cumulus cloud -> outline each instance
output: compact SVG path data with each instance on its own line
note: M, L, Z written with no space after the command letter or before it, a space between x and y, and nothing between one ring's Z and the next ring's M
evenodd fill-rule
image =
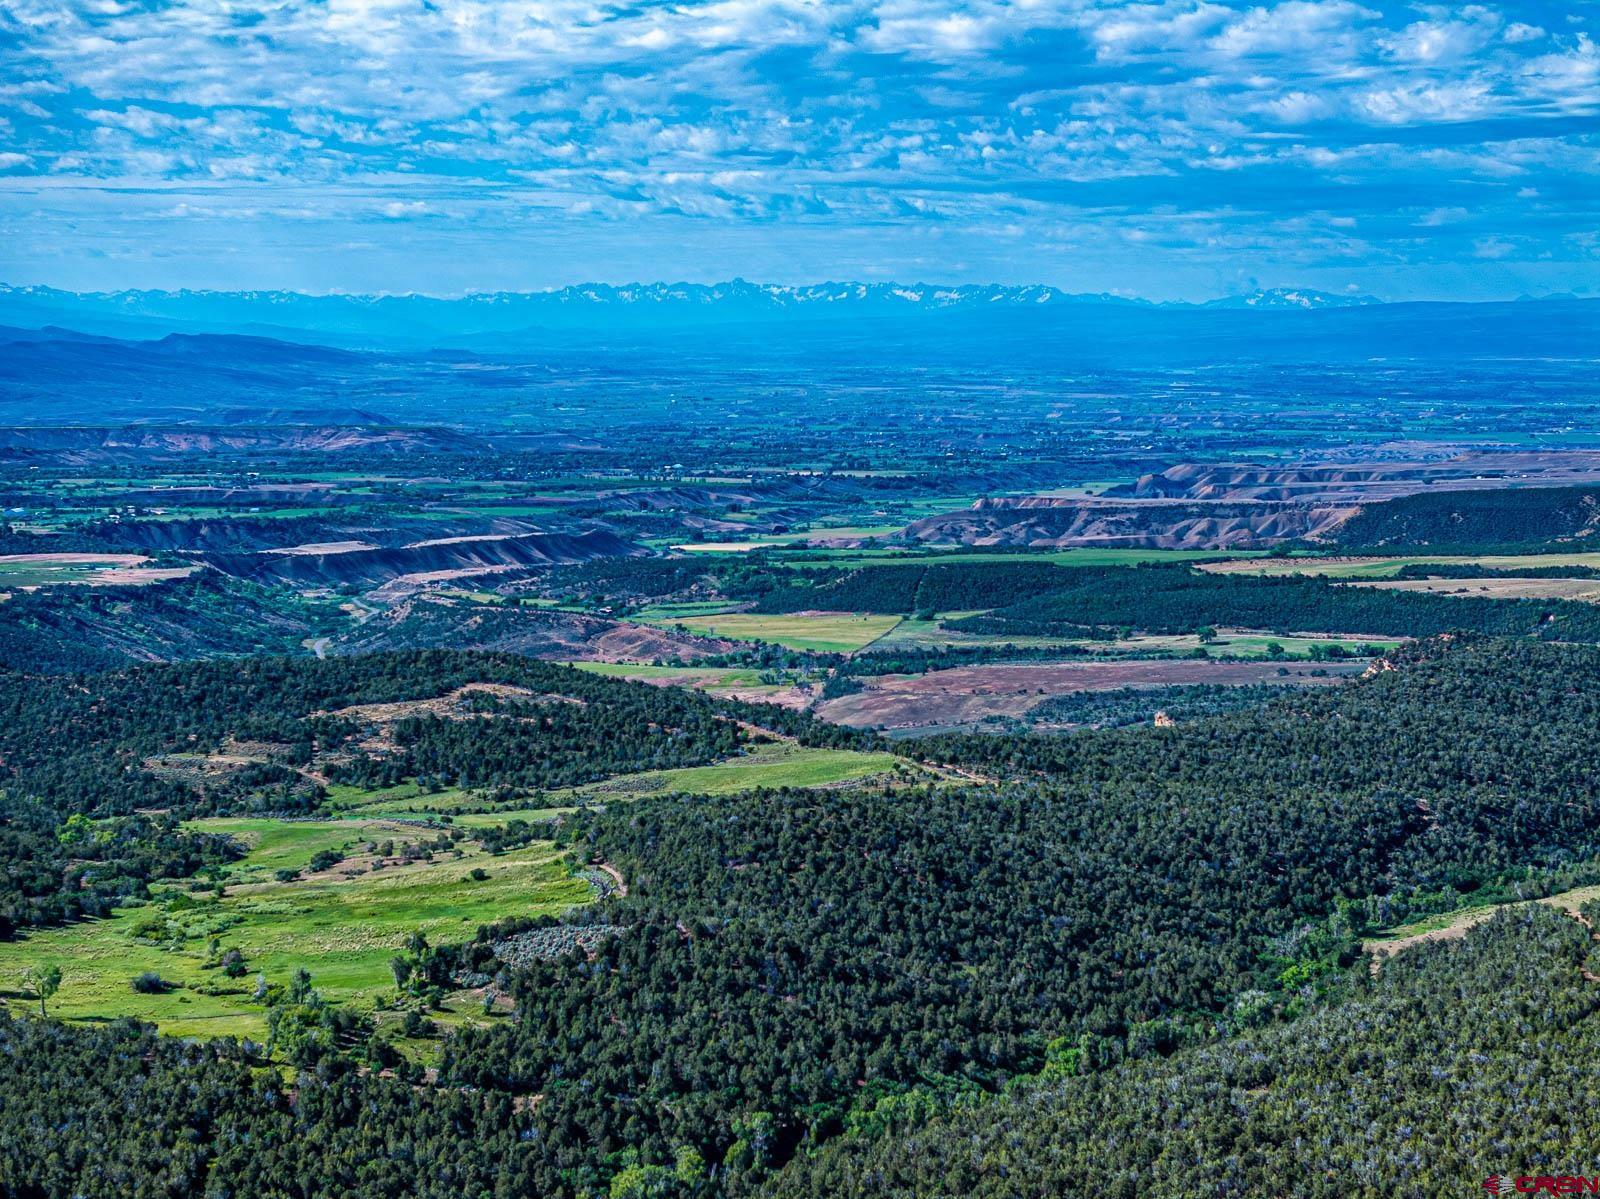
M1416 22L1395 33L1378 39L1380 48L1391 57L1404 61L1422 64L1459 62L1481 49L1492 39L1499 25L1498 15L1481 9L1467 9L1463 14L1466 19Z
M1533 203L1502 184L1515 174L1540 196L1590 194L1596 185L1600 60L1588 11L1525 0L1471 6L1356 0L610 0L286 0L245 10L207 0L12 0L0 8L0 220L50 219L15 179L72 179L55 205L158 187L186 192L192 220L212 219L211 197L228 196L269 234L274 221L326 219L330 245L359 243L362 221L415 227L421 240L468 222L589 230L666 217L731 237L781 224L820 239L871 235L920 262L926 236L975 237L1003 228L1068 253L1093 227L1115 232L1106 243L1159 245L1190 256L1413 254L1419 234L1498 246L1484 205ZM1554 244L1575 234L1583 213L1544 203L1539 224ZM1507 253L1541 253L1528 239Z

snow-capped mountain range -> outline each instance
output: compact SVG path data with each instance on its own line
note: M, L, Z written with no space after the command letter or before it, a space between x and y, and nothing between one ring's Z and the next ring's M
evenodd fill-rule
M753 283L736 279L714 284L679 283L579 284L543 291L470 293L455 299L415 293L315 295L283 290L129 290L110 292L71 292L43 286L14 287L0 283L0 302L74 303L138 313L190 305L242 305L267 309L325 304L365 308L399 305L538 308L619 305L678 305L789 309L820 305L947 308L1076 304L1153 305L1152 301L1109 293L1069 293L1048 285L969 284L949 286L918 284L838 282L795 285ZM1335 294L1303 289L1276 288L1205 302L1201 307L1302 308L1345 307L1380 303L1374 297ZM1177 301L1154 306L1194 307Z
M700 327L880 320L913 335L925 323L946 330L952 317L965 315L978 325L1023 318L1053 326L1065 321L1218 311L1317 311L1378 305L1373 297L1279 288L1197 304L1160 303L1110 294L1078 294L1043 285L954 285L835 282L795 285L763 284L737 279L721 283L581 284L540 292L490 292L447 298L415 294L308 294L290 291L135 290L79 293L42 286L0 286L0 326L29 329L53 326L118 338L151 338L173 333L234 333L361 348L398 347L482 348L487 344L582 331L598 336Z

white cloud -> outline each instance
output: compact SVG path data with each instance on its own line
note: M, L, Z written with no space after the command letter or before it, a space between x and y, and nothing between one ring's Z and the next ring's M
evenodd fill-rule
M606 222L671 211L713 222L835 222L838 227L1040 227L1092 185L1109 209L1141 213L1121 237L1153 227L1142 199L1190 193L1219 202L1194 244L1263 246L1317 238L1352 253L1348 228L1417 230L1413 213L1478 212L1474 181L1522 176L1551 196L1583 192L1600 178L1595 143L1557 119L1600 110L1600 61L1590 36L1573 27L1553 35L1510 18L1531 8L1340 0L715 0L691 5L677 0L279 0L252 10L252 26L216 0L6 0L0 21L0 140L39 168L113 191L163 187L230 196L297 222L322 209L348 220L412 220L430 230L499 204L523 222L562 212ZM1524 143L1483 143L1462 123L1516 118ZM1428 202L1357 210L1360 196L1402 197L1411 184ZM1242 211L1259 195L1272 214ZM294 204L267 203L295 188ZM1061 243L1092 236L1078 226Z
M1585 34L1580 34L1571 50L1534 57L1521 68L1520 81L1530 93L1547 99L1564 109L1575 111L1600 111L1600 47Z
M1381 14L1346 0L1286 0L1274 6L1253 8L1228 23L1209 43L1212 48L1230 57L1279 55L1293 53L1311 53L1327 57L1347 57L1360 45L1359 27Z
M1414 23L1394 34L1381 37L1377 43L1390 57L1404 61L1426 64L1459 62L1488 44L1499 26L1498 16L1481 10L1465 10L1476 19L1447 21L1423 21Z
M168 114L137 107L131 107L123 111L93 110L84 113L85 119L99 126L123 129L143 137L151 137L172 132L183 126L184 122Z
M1330 116L1337 110L1334 101L1326 95L1296 90L1275 96L1263 104L1262 111L1280 124L1302 124Z
M1406 124L1428 122L1455 122L1469 120L1485 114L1491 107L1490 88L1484 83L1473 79L1441 84L1411 84L1367 91L1357 96L1355 102L1357 111L1372 121L1388 124Z

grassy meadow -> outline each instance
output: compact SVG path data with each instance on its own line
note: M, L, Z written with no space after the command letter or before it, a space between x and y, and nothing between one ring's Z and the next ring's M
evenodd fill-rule
M899 616L856 613L812 613L764 614L741 612L675 617L652 622L684 627L696 633L740 640L758 640L804 651L854 653L882 637L899 623Z
M1600 567L1600 551L1517 555L1413 555L1390 557L1261 557L1246 561L1233 560L1206 565L1202 569L1225 573L1237 572L1273 576L1302 574L1344 579L1379 579L1393 576L1408 565L1471 565L1499 571L1515 572L1519 570L1570 567Z
M250 1001L258 973L272 983L287 983L296 968L308 969L317 988L328 1000L367 1008L394 985L388 963L418 928L436 943L469 940L479 925L513 915L556 914L593 898L588 884L571 876L548 843L495 856L464 843L460 857L436 853L435 861L393 866L345 878L338 867L308 879L232 884L222 897L165 891L153 902L129 907L106 919L41 931L0 945L0 991L13 1005L29 1003L20 981L29 967L61 966L63 986L50 1004L51 1015L92 1022L129 1015L150 1021L174 1036L265 1036L265 1008ZM255 830L259 839L236 875L249 880L311 855L329 844L331 830L317 822L277 822L277 828ZM230 980L215 965L209 946L214 938L222 948L243 952L248 973ZM175 986L160 995L134 992L130 980L149 970ZM382 824L360 826L362 838L388 835ZM342 821L343 836L350 837L351 823Z
M676 793L722 795L763 788L818 787L871 780L909 771L921 773L920 769L904 759L889 753L803 747L790 742L774 742L741 756L705 766L646 772L618 777L553 795L555 799L602 801Z

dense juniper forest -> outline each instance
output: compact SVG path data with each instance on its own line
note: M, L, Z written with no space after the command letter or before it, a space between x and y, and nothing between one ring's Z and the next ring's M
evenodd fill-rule
M1600 490L1592 488L1516 488L1487 491L1427 491L1364 507L1338 530L1339 543L1353 552L1425 546L1435 551L1458 547L1481 551L1498 546L1513 550L1558 542L1573 548L1590 548L1600 530Z
M0 896L0 932L106 913L120 897L144 895L150 879L184 876L231 853L221 838L181 831L180 818L208 812L311 812L319 807L327 791L302 770L316 761L328 782L385 783L403 778L462 786L491 780L509 796L608 777L613 773L701 764L726 756L753 738L743 722L755 714L765 730L820 747L870 743L871 737L780 709L713 700L691 691L627 683L511 655L418 651L324 661L266 658L151 667L93 675L5 676L0 692L0 789L6 798L6 818L0 829L6 864ZM152 756L217 750L230 737L273 746L272 761L205 784L150 768ZM373 721L355 707L446 695L469 684L490 684L506 690L469 692L459 699L466 721L419 710L392 723L393 742L378 753L360 747ZM100 821L91 837L77 821Z
M24 672L104 671L153 655L183 658L199 645L210 655L240 656L264 652L285 654L295 652L306 637L334 630L336 613L331 603L289 602L265 588L207 570L157 587L57 587L13 594L0 607L0 668Z
M1193 1050L1128 1063L1118 1070L1083 1074L1065 1054L1002 1096L965 1095L935 1114L910 1108L885 1114L880 1135L842 1137L797 1161L766 1193L791 1199L840 1195L1001 1197L1074 1193L1087 1184L1107 1196L1292 1195L1316 1199L1391 1193L1401 1177L1419 1194L1465 1194L1486 1176L1560 1177L1593 1160L1592 1108L1599 1097L1590 1065L1600 1051L1600 990L1593 981L1596 945L1586 924L1540 905L1506 910L1459 940L1417 946L1289 1025L1263 1025Z
M573 863L611 863L630 885L559 919L589 936L572 953L506 968L493 944L554 917L484 927L466 942L419 949L414 968L437 980L498 972L515 1004L514 1018L448 1035L434 1071L395 1059L361 1018L323 1006L303 983L273 1066L251 1042L166 1039L126 1019L87 1027L34 1018L22 1002L0 1024L0 1191L30 1196L1047 1194L1091 1176L1110 1194L1277 1193L1304 1169L1296 1194L1375 1194L1584 1152L1585 1047L1596 1034L1589 930L1563 913L1518 907L1468 936L1368 966L1363 935L1464 904L1532 899L1599 881L1600 648L1466 633L1413 642L1349 685L1269 697L1157 729L1086 729L1068 736L952 734L896 747L968 783L657 797L568 814L552 832ZM499 780L510 795L625 770L710 761L748 737L864 749L880 743L797 712L631 683L501 654L429 651L312 661L275 658L146 667L98 675L12 676L0 695L7 936L88 914L234 852L177 824L196 812L319 809L326 788L298 771L313 762L327 779ZM232 740L276 746L270 767L200 781L159 769L166 757ZM424 699L432 708L380 717L381 707Z
M1552 640L1600 640L1600 611L1590 604L1557 600L1497 600L1386 591L1308 575L1270 576L1211 573L1182 564L1150 564L1114 569L1003 562L982 571L956 566L898 565L849 570L811 569L788 583L752 582L734 590L753 595L756 611L779 613L817 609L909 614L989 610L949 623L955 630L1014 636L1065 634L1090 636L1114 629L1139 629L1152 633L1184 633L1213 622L1282 632L1332 630L1377 636L1422 637L1466 629L1502 635L1532 634Z

